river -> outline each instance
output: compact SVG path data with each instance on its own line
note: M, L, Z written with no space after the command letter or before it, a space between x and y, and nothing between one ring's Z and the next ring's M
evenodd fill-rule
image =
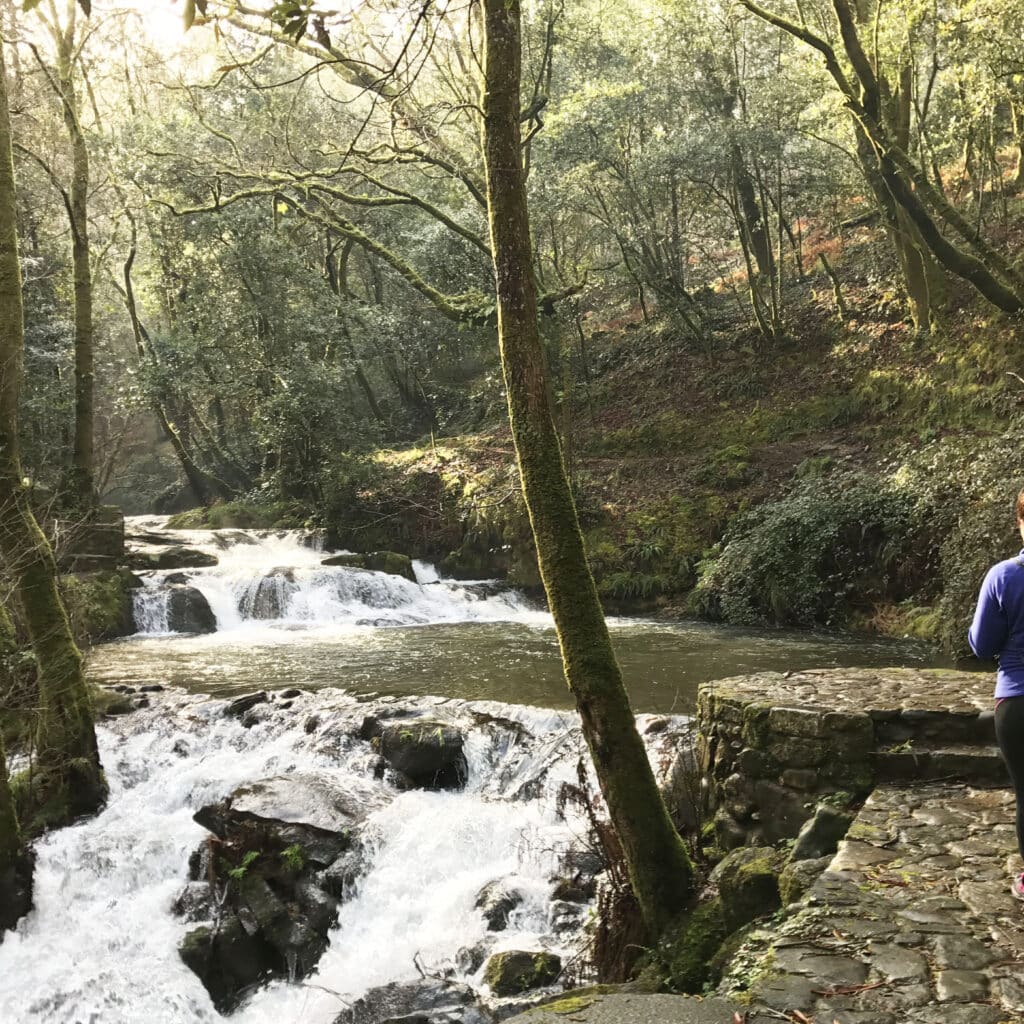
M301 984L273 983L252 994L231 1019L247 1024L331 1024L343 1009L375 986L416 980L423 969L470 986L489 1000L482 967L463 956L465 950L549 949L570 964L585 946L587 908L552 901L552 887L571 851L581 849L587 829L581 813L560 799L575 779L582 746L575 716L568 708L550 617L518 594L491 583L469 584L440 580L430 567L417 564L417 581L321 565L323 554L302 535L226 531L174 535L173 540L217 552L216 567L151 573L135 599L142 633L92 650L88 672L104 685L165 687L143 698L150 705L99 725L98 736L112 797L96 818L47 836L37 844L36 910L0 946L0 1020L5 1024L193 1024L221 1020L203 986L176 954L188 925L169 910L186 878L188 859L207 833L191 817L197 809L252 781L300 775L348 794L369 809L362 833L369 865L345 902L318 971ZM924 664L928 653L917 646L804 634L727 630L699 624L668 624L613 619L614 638L638 713L688 713L700 681L746 671L833 665ZM375 752L357 736L367 712L398 707L428 713L457 725L465 734L468 782L460 792L402 791L374 774ZM167 633L167 590L184 584L201 591L215 615L217 631L200 637ZM504 931L490 932L474 902L482 887L497 880L522 895ZM303 691L297 698L270 700L247 722L224 713L232 694L294 687ZM686 722L677 718L647 735L653 765L663 770ZM135 528L158 531L164 524L148 519Z

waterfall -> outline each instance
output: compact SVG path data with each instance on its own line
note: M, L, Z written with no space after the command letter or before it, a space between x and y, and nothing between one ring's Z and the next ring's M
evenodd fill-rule
M143 584L134 595L135 620L138 633L156 635L172 631L168 615L169 594L186 586L201 592L215 617L218 632L255 627L384 627L442 623L511 621L545 623L551 621L515 591L481 583L461 583L442 579L434 566L422 561L413 562L416 583L398 576L349 567L322 565L324 554L317 537L298 531L208 530L166 530L157 518L134 519L130 525L144 537L153 538L158 528L161 539L215 556L219 564L205 568L150 571L143 575Z
M587 907L580 905L575 927L559 920L566 904L552 903L552 880L563 873L562 858L586 834L586 823L572 807L560 814L558 797L564 783L574 783L582 744L575 714L491 703L419 701L420 709L455 722L465 735L470 778L463 792L400 791L372 774L376 756L368 743L354 738L365 715L396 706L368 704L337 690L303 695L249 727L224 714L225 702L175 691L161 693L152 706L105 723L97 730L112 797L99 816L46 836L37 845L36 908L0 946L0 1021L63 1024L74 1021L130 1024L147 1019L165 1024L213 1024L221 1019L199 980L179 959L177 946L191 925L171 913L171 906L186 877L187 861L207 833L191 819L196 809L253 780L299 773L360 799L371 811L362 832L369 855L368 868L347 900L316 972L303 983L275 982L253 993L231 1019L240 1024L330 1024L344 1006L379 984L415 981L420 966L483 990L483 970L460 961L460 950L483 942L487 951L547 948L569 959L580 950ZM481 888L496 879L515 886L523 898L504 931L490 932L474 901ZM314 732L305 726L313 713L321 724Z

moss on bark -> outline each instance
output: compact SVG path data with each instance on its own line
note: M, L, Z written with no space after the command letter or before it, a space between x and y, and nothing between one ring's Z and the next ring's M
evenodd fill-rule
M514 444L542 576L560 642L566 679L573 693L601 790L622 848L632 886L648 933L654 938L685 908L691 895L692 871L689 858L665 808L639 735L589 566L552 412L540 333L524 173L522 168L519 98L521 74L520 7L518 0L485 0L484 141L489 217L496 276L499 340Z

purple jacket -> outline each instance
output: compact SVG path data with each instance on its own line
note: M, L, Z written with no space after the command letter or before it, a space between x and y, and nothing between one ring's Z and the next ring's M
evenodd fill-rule
M981 586L977 607L968 637L971 648L979 658L999 658L995 698L1024 696L1024 550L1019 557L999 562L989 570Z

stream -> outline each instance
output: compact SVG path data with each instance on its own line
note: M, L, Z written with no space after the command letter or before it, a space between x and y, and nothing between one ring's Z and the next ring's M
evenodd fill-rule
M190 925L170 911L186 880L189 857L207 834L191 815L246 783L291 776L328 786L365 809L361 832L368 864L344 902L317 971L298 983L272 982L251 994L231 1017L242 1024L328 1024L375 986L416 981L425 972L469 986L492 1006L503 1006L485 986L480 956L504 950L549 950L570 967L583 948L589 906L552 899L553 886L572 852L584 848L587 826L581 811L558 798L575 781L583 742L568 700L549 614L496 582L442 581L430 566L416 563L417 580L322 564L325 553L300 533L241 531L167 531L164 521L151 517L131 522L132 530L217 555L215 567L150 572L135 596L137 635L93 649L87 670L99 684L132 689L141 708L102 723L97 731L111 793L107 808L93 819L50 835L37 843L36 908L0 945L0 1020L5 1024L188 1024L222 1019L201 983L176 950ZM671 774L700 681L749 671L844 665L926 665L929 651L914 645L851 638L614 619L613 636L658 775ZM464 736L468 778L462 791L403 789L373 770L379 756L358 734L366 716L399 710L425 714L456 726ZM216 631L200 636L168 632L168 592L184 585L201 592L216 620ZM521 897L503 930L492 931L475 904L480 890L493 881L514 889ZM265 690L271 698L243 718L226 713L233 696ZM285 699L272 692L291 688L302 691Z

